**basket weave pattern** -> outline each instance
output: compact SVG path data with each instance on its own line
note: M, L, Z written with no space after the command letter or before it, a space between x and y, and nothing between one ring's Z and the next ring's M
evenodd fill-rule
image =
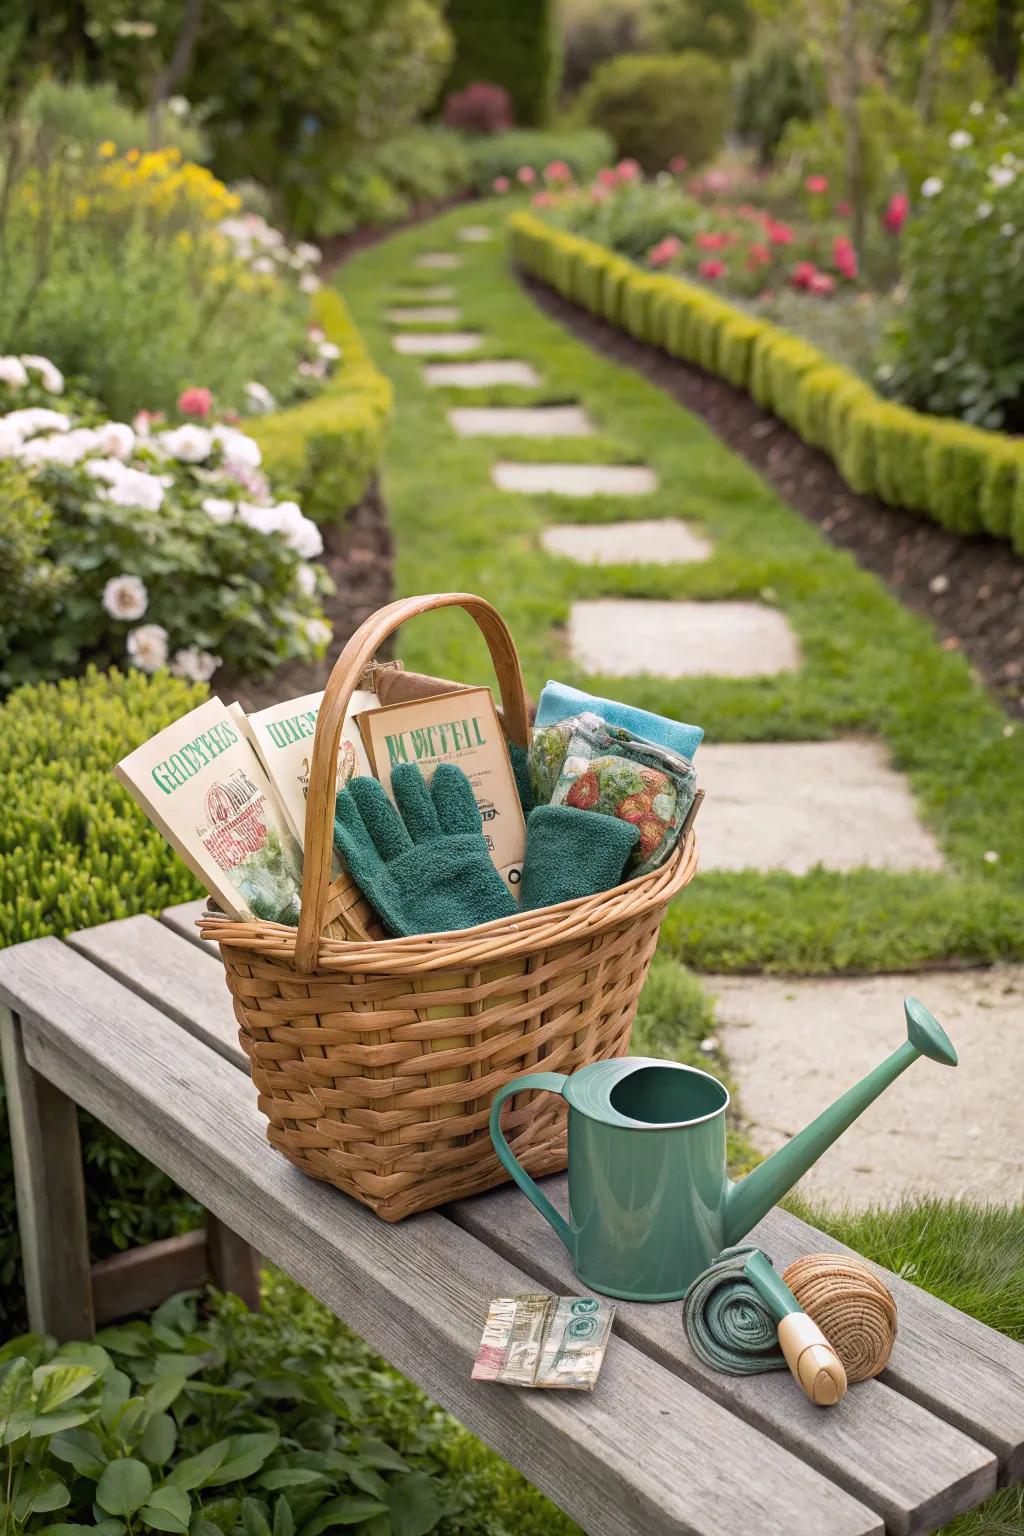
M632 1021L668 900L692 878L697 860L692 832L663 868L603 894L453 933L378 940L372 914L344 892L344 877L328 889L330 821L318 870L319 901L309 883L325 808L314 796L322 734L330 736L327 694L318 721L307 813L303 914L307 929L207 915L202 935L219 941L240 1032L272 1143L300 1169L353 1195L389 1221L489 1188L507 1178L493 1151L488 1125L491 1098L502 1084L528 1071L571 1072L587 1063L627 1052ZM553 1095L523 1093L506 1110L506 1134L519 1160L534 1177L565 1167L565 1104ZM375 643L410 612L454 602L485 611L499 640L508 631L482 599L446 596L394 603L358 630L335 667L351 684L338 690L342 710L361 670L359 641L367 630ZM505 653L474 611L491 644L512 739L526 735L525 708L518 720ZM321 760L325 772L337 754L337 734ZM316 933L307 930L313 905Z

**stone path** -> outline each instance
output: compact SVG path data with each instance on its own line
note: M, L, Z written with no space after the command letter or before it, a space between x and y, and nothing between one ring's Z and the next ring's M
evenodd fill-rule
M593 435L595 428L587 413L579 406L541 406L543 407L458 408L448 411L448 419L457 435L465 437L488 436L539 437L580 437Z
M717 1037L739 1085L740 1116L755 1146L774 1151L904 1040L903 996L917 995L945 1026L961 1059L955 1071L922 1059L913 1064L813 1167L799 1187L809 1197L858 1206L896 1203L903 1193L1018 1202L1024 1199L1024 1152L1019 1091L1005 1092L1006 1085L1024 1083L1024 965L987 970L793 981L769 977L702 977L717 1000Z
M477 350L481 343L480 334L473 332L403 332L393 335L392 342L395 350L405 355L418 356L441 355L455 355Z
M698 761L700 781L708 794L700 814L700 863L703 870L776 869L800 875L817 865L840 871L861 867L941 870L944 859L931 833L920 823L906 778L891 767L884 747L876 741L853 739L804 743L708 743L701 745Z
M919 1061L834 1145L801 1185L808 1196L860 1205L930 1192L999 1200L1024 1198L1024 1170L1017 1093L992 1093L993 1072L1005 1081L1024 1082L1024 965L976 972L799 980L735 976L702 978L717 998L717 1039L730 1065L742 1123L756 1147L773 1151L903 1040L902 996L917 993L947 1027L962 1056L956 1071ZM801 877L816 866L843 872L860 868L942 871L943 854L918 816L911 789L878 742L861 738L820 742L703 743L697 758L698 778L708 793L697 829L705 871L778 871ZM570 656L586 674L614 677L770 677L800 667L799 647L785 614L761 602L675 601L607 597L572 603L567 637ZM549 524L540 535L548 554L592 566L686 564L712 558L713 546L679 518ZM565 463L494 461L491 474L498 489L530 495L639 497L657 489L657 475L646 465ZM581 437L598 430L581 404L451 408L447 420L462 437ZM543 381L529 361L512 358L425 363L424 380L430 388L537 387ZM457 289L441 284L406 292L386 314L392 325L458 323ZM484 338L471 332L393 334L395 349L412 356L462 352L478 347ZM464 263L461 254L436 250L416 257L418 268L454 269ZM487 225L466 225L456 232L468 244L493 237Z
M446 324L458 324L462 318L461 310L451 305L431 305L415 307L398 307L390 309L386 312L388 321L395 326L437 323Z
M657 480L652 470L644 466L567 463L523 463L499 461L492 466L492 479L499 489L530 494L548 493L570 497L587 497L596 495L629 496L649 494L657 488Z
M669 602L640 599L601 599L575 602L570 609L569 646L571 657L590 673L624 678L644 673L662 677L724 676L735 677L772 675L799 666L797 643L784 613L760 604L737 602Z

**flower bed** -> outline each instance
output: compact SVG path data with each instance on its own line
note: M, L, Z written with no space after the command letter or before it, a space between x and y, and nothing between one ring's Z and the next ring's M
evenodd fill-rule
M675 356L701 367L750 392L809 443L827 453L854 492L876 495L887 504L926 514L952 531L1011 539L1017 552L1024 552L1024 445L1017 439L949 419L932 417L885 400L862 378L804 340L682 278L644 271L608 248L556 228L535 213L520 212L510 219L513 257L524 268L572 300Z

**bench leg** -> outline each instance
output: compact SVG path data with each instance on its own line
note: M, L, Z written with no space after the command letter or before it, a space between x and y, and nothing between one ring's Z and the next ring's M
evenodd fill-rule
M214 1283L220 1290L232 1292L240 1297L252 1311L258 1311L260 1306L260 1255L233 1231L208 1212L206 1226L207 1255L210 1273Z
M0 1039L13 1161L29 1326L34 1331L52 1334L60 1341L92 1338L94 1329L84 1181L75 1103L34 1071L24 1057L20 1020L0 1004Z

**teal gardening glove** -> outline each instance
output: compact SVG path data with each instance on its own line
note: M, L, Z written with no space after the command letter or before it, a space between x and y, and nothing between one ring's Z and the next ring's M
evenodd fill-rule
M337 795L334 828L335 846L365 896L390 932L399 936L460 930L516 913L517 904L491 860L482 831L481 818L469 781L459 767L441 762L436 769L429 790L417 765L397 764L390 780L398 810L375 778L357 777Z
M640 827L609 815L562 805L539 805L530 812L527 823L527 837L521 889L521 907L524 911L602 893L621 882L626 863L640 840Z

